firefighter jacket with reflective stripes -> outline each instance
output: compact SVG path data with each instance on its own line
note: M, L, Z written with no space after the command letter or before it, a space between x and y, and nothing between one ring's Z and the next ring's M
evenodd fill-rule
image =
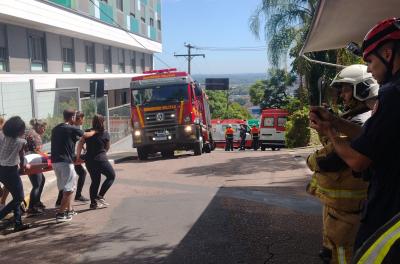
M353 172L335 152L332 144L324 138L320 136L320 140L323 145L323 148L316 151L308 157L307 162L308 167L313 171L311 182L307 185L307 192L319 198L321 202L335 209L353 213L361 211L364 202L367 196L368 183L361 178L354 177ZM355 116L347 119L351 121ZM358 114L356 120L360 120ZM367 118L365 118L364 123Z
M400 243L399 245L400 237L400 213L395 216L383 226L376 231L357 251L351 263L354 264L368 264L372 263L376 264L385 263L400 263Z
M225 135L226 139L233 139L234 134L234 130L231 128L227 128L225 132Z

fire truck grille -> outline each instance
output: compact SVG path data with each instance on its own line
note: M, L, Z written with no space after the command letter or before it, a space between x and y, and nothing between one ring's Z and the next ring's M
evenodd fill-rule
M174 132L171 130L175 130L175 126L177 125L177 120L176 111L174 110L166 110L168 111L149 112L145 113L144 117L145 119L145 130L148 132L161 132L167 129L170 132Z

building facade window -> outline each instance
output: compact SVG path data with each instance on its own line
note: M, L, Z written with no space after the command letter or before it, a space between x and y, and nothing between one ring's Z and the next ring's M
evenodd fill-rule
M136 73L136 55L135 51L130 51L130 59L131 73Z
M74 72L74 66L75 62L74 57L74 47L73 40L72 38L62 37L61 38L62 57L63 61L62 70L64 72Z
M143 52L141 59L141 68L142 74L145 70L145 55Z
M158 30L161 30L161 20L157 20L157 24Z
M130 0L130 10L131 16L133 13L133 16L135 16L136 10L136 0Z
M46 59L45 44L45 40L44 36L37 35L33 34L29 34L28 39L29 52L30 54L31 71L46 71Z
M7 49L6 47L0 47L0 72L3 71L7 71L8 60Z
M90 43L86 43L85 46L85 56L86 68L86 72L95 72L95 57L94 44Z
M140 3L140 11L141 21L144 23L146 23L146 6L142 3Z
M118 72L121 73L125 73L125 53L123 49L118 49Z
M116 5L117 9L120 9L118 10L123 11L123 0L116 0Z
M154 27L154 19L152 18L150 18L149 23L151 27Z
M62 49L63 57L63 72L73 72L74 70L74 56L73 49L71 48L64 48Z
M8 71L8 52L7 45L6 30L5 25L1 25L0 23L0 72L4 71Z
M106 73L110 73L112 72L111 55L111 47L107 46L105 46L103 50L104 69L105 74Z

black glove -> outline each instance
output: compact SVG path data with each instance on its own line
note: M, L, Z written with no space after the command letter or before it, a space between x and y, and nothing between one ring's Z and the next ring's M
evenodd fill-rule
M316 161L321 171L328 172L337 172L342 170L346 168L347 164L335 153L331 153L324 157L320 157L316 158Z

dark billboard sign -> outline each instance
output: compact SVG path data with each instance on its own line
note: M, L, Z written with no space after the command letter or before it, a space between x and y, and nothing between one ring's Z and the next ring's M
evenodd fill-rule
M99 98L104 96L104 80L90 80L90 96L93 98Z
M229 90L229 78L206 78L205 80L206 90Z

